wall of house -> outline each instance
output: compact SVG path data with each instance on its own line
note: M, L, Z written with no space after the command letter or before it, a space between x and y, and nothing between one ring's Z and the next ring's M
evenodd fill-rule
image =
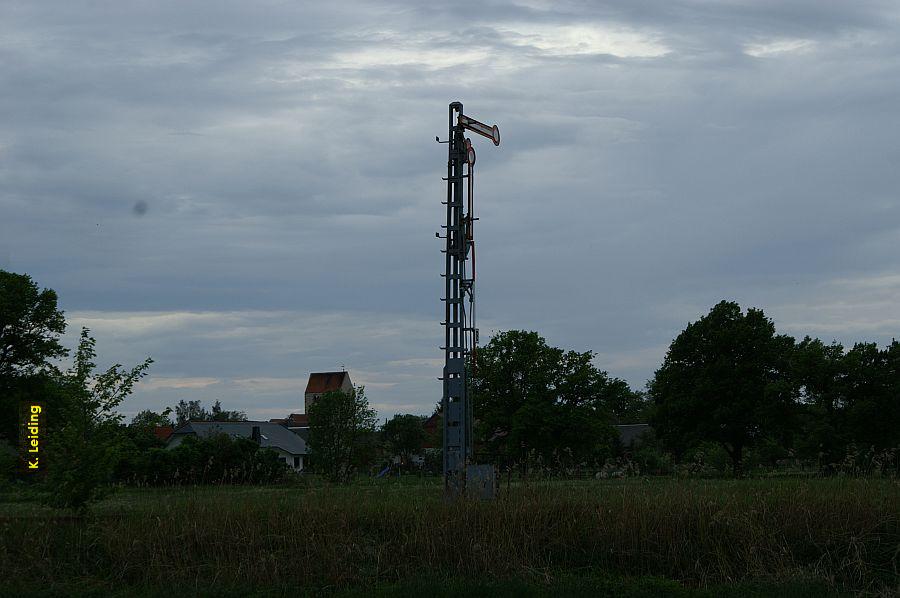
M298 461L296 465L294 459L295 456L277 447L264 447L275 451L280 459L284 461L293 469L298 472L302 471L304 467L304 455L297 455ZM166 446L167 449L172 449L181 444L187 435L185 434L172 435Z
M295 455L292 455L280 449L272 447L269 447L277 452L280 459L285 462L295 471L299 472L303 470L304 464L304 455L297 455L297 465L295 465Z

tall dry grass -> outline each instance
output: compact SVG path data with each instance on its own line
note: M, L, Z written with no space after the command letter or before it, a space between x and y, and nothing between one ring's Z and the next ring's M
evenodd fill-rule
M282 586L337 587L427 576L495 577L550 575L560 571L599 570L628 575L658 575L700 586L757 579L820 578L839 589L890 595L900 590L900 485L891 480L778 480L706 481L665 479L594 482L554 482L513 486L494 502L445 502L436 487L368 486L291 489L206 488L132 491L106 501L84 520L61 519L45 514L0 521L0 579L36 562L47 580L85 579L146 586L175 585L182 587Z

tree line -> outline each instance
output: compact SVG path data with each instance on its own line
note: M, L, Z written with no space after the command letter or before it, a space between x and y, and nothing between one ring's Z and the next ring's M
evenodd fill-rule
M198 400L183 401L160 412L142 410L127 425L117 409L153 364L151 357L130 369L117 364L104 371L96 371L96 342L87 328L82 329L76 349L70 353L59 341L67 326L54 290L40 288L29 276L0 270L0 483L23 475L16 450L23 421L20 406L38 401L42 409L41 422L42 455L52 456L41 464L39 479L48 492L48 502L57 506L79 508L102 495L111 483L163 484L182 483L270 483L282 479L287 469L274 453L247 439L233 439L223 435L206 438L189 437L170 451L154 432L158 427L179 427L191 421L247 421L246 412L224 409L218 400L208 409ZM420 418L408 415L395 417L378 430L374 411L369 408L364 388L356 388L351 394L331 393L322 397L310 413L314 425L309 435L316 469L339 482L384 460L388 452L407 456L425 440ZM71 356L71 367L61 365Z
M594 354L551 347L536 331L500 331L468 363L474 402L477 459L524 472L536 461L555 471L596 470L625 454L644 472L670 472L679 464L690 465L704 452L722 451L734 476L743 475L746 461L766 467L789 461L826 474L840 468L897 473L900 444L900 343L893 341L882 349L874 343L857 343L850 349L806 336L800 341L776 331L774 323L759 309L742 310L736 302L722 301L673 339L663 361L641 392L593 365ZM363 399L335 394L310 411L310 443L314 457L319 446L319 467L335 463L332 478L343 479L380 453L364 450L365 438L375 439L374 414ZM422 450L425 442L421 415L396 415L381 429L382 448L410 463L413 455L431 454L431 466L440 470L440 456ZM637 448L622 446L616 424L650 423L651 431ZM440 447L439 435L428 444ZM329 445L327 459L320 447Z
M799 341L778 331L761 310L722 301L674 338L662 363L642 391L594 366L594 352L566 350L549 345L537 332L516 330L497 333L468 363L475 414L476 449L480 459L525 472L536 461L563 471L575 468L596 468L628 452L620 443L615 424L650 423L655 434L629 456L641 460L644 471L664 471L668 465L693 459L700 447L716 446L727 455L733 475L742 475L749 454L755 463L774 464L787 458L801 460L826 472L848 459L879 457L881 465L896 468L900 434L900 342L881 348L873 343L857 343L850 348L808 337ZM117 409L149 369L152 358L130 368L119 364L97 372L95 341L84 328L68 368L60 365L71 354L58 342L66 324L54 291L40 288L28 275L0 271L0 470L6 478L15 468L21 404L38 397L47 411L46 448L58 464L47 469L46 478L65 504L85 503L110 480L139 479L146 483L223 479L255 483L271 481L281 475L271 456L257 456L249 445L224 446L225 440L192 440L179 452L164 455L152 431L155 426L201 421L246 421L246 413L224 409L218 401L208 410L197 401L183 401L161 413L141 411L127 427ZM310 408L309 446L311 467L338 482L398 459L401 465L440 471L440 450L423 451L424 444L440 447L440 436L428 438L422 426L425 416L398 413L380 427L361 387L349 394L327 393Z
M827 471L848 458L863 455L882 460L882 466L897 468L896 450L900 447L900 344L895 340L882 349L874 343L858 342L848 349L836 342L828 343L806 336L799 342L789 335L777 333L773 322L759 309L749 308L745 312L734 302L722 301L696 322L689 324L670 346L663 363L647 386L652 403L651 422L665 447L679 456L701 441L715 442L728 453L736 476L742 472L745 453L749 450L762 450L770 464L787 457L803 460Z
M732 474L740 477L749 451L757 463L771 466L788 459L829 472L848 460L868 460L868 466L897 469L900 440L900 344L895 340L882 349L874 343L857 343L850 349L807 336L801 340L777 332L773 322L759 309L742 310L736 302L722 301L697 321L690 323L672 342L661 364L642 393L591 365L592 352L581 353L549 347L536 332L513 331L497 334L472 362L476 407L476 432L483 448L521 465L531 453L562 465L595 463L622 450L609 424L650 423L655 439L645 442L658 453L643 453L657 464L662 459L674 464L689 458L699 447L718 446L727 454Z
M243 412L223 410L218 401L208 411L197 401L184 401L160 414L145 409L127 426L118 408L154 362L150 357L132 368L117 364L98 372L96 364L96 342L86 327L81 330L77 346L71 353L58 340L67 325L54 290L40 288L29 276L0 270L0 484L16 478L33 482L35 487L45 489L44 498L51 505L78 509L104 494L114 482L165 483L235 480L254 482L277 480L284 466L273 453L260 451L255 443L218 437L207 442L191 440L172 451L163 451L161 441L153 434L154 427L193 420L224 421L247 419ZM34 455L37 472L24 472L17 450L23 426L22 405L36 405L40 408L39 452ZM71 357L69 368L64 365L64 359Z

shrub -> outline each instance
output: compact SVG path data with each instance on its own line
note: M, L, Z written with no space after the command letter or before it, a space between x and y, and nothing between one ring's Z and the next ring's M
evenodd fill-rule
M281 481L288 469L273 450L259 447L252 439L242 438L233 439L225 433L204 438L188 437L178 446L172 449L152 448L146 451L133 453L119 463L117 470L117 480L134 485L203 484L267 484Z

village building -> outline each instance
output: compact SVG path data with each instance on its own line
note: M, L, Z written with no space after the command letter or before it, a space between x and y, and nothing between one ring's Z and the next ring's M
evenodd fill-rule
M349 394L354 390L348 371L338 372L318 372L310 374L304 395L304 413L291 413L285 418L270 419L269 423L280 425L307 441L309 437L309 408L317 399L327 392L340 391Z
M308 414L302 413L291 413L288 417L268 420L272 423L275 423L283 426L292 432L298 435L306 441L308 441L309 433L309 418Z
M164 443L170 438L174 431L174 427L170 425L168 426L155 426L153 432L155 437L159 440Z
M328 392L337 391L341 391L348 394L353 391L353 386L348 372L344 371L338 372L327 372L311 373L307 385L304 396L304 401L305 413L308 414L310 407L316 399Z
M261 448L271 449L277 453L280 459L295 471L302 471L304 466L304 458L307 454L306 442L301 436L291 431L285 426L271 422L248 421L236 422L216 422L190 422L175 430L169 438L166 448L171 449L181 444L187 436L195 436L201 438L205 438L221 434L226 434L233 438L247 438L255 440Z

